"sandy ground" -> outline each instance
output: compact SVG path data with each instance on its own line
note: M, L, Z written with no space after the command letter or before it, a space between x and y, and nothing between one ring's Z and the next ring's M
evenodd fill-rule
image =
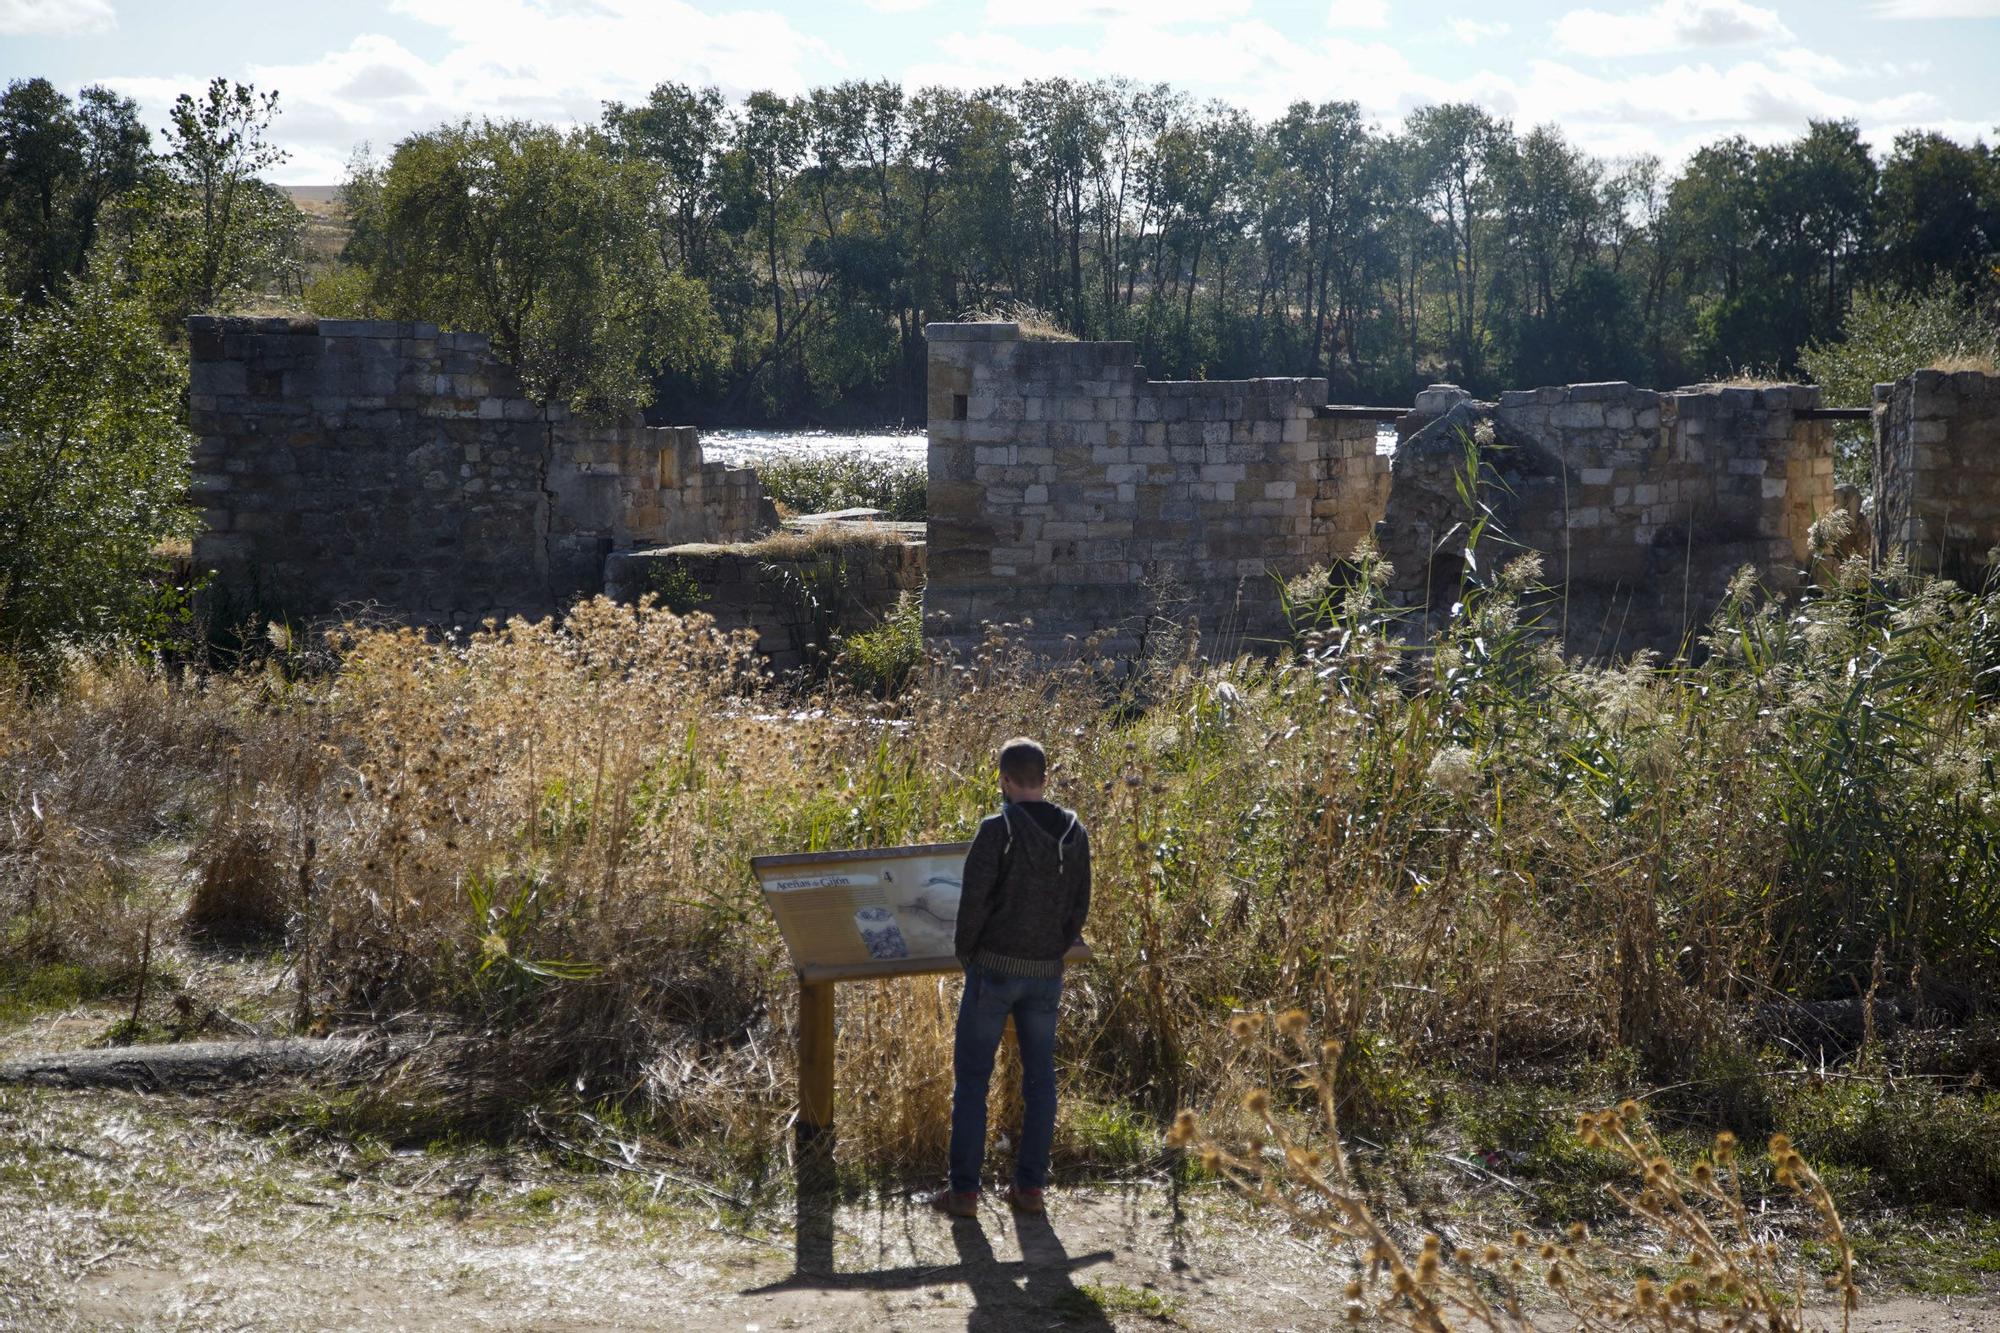
M253 1133L230 1098L0 1088L0 1330L571 1330L626 1329L764 1330L1311 1329L1348 1327L1339 1310L1350 1261L1219 1190L1184 1193L1159 1180L1055 1192L1047 1219L1019 1219L990 1198L977 1221L947 1219L905 1192L803 1204L784 1192L746 1200L686 1167L578 1173L530 1152L474 1147L406 1152L332 1137ZM1873 1297L1853 1328L1870 1333L2000 1329L2000 1305L1990 1295L1939 1300ZM79 1048L104 1031L118 1010L93 1004L0 1032L0 1057ZM265 995L272 983L253 969L190 966L188 984L199 995Z
M523 1155L371 1151L253 1134L203 1100L122 1093L0 1091L0 1326L8 1329L421 1330L468 1329L957 1330L1190 1328L1238 1331L1345 1327L1337 1312L1347 1261L1210 1190L1184 1197L1161 1183L1061 1192L1046 1219L1018 1219L991 1202L976 1221L944 1219L915 1198L894 1195L813 1208L790 1201L740 1208L701 1190L699 1181L636 1173L576 1175ZM1875 1303L1854 1326L1865 1331L2000 1329L2000 1306L1984 1298Z

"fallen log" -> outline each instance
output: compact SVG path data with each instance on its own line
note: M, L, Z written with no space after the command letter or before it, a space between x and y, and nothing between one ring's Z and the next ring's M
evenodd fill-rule
M365 1045L357 1039L290 1039L202 1042L120 1047L24 1057L0 1063L0 1085L73 1089L117 1088L147 1091L207 1092L278 1077L316 1072L357 1055Z

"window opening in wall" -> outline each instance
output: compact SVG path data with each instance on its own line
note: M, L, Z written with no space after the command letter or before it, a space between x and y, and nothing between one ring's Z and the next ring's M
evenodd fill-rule
M962 421L968 419L968 396L964 394L953 394L951 419Z

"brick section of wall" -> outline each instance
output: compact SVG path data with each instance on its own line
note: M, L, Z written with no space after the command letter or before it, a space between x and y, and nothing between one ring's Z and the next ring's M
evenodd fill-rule
M2000 545L2000 376L1973 371L1920 370L1893 384L1875 386L1875 530L1878 553L1904 552L1915 566L1977 588L1990 571L1990 552Z
M214 614L311 617L365 608L410 623L470 626L486 616L545 615L602 589L605 556L616 548L698 539L735 539L754 535L775 521L752 472L705 464L693 429L587 425L526 398L512 373L494 358L486 335L442 333L432 324L398 322L198 317L190 320L191 426L197 437L192 488L205 522L194 548L196 568L215 571Z
M1370 467L1379 468L1371 427L1363 450L1350 424L1316 420L1326 381L1298 378L1205 382L1146 381L1129 344L1024 341L1013 324L929 325L929 577L925 606L934 629L962 644L977 638L981 622L1033 620L1023 639L1037 650L1056 652L1095 635L1111 655L1135 650L1154 612L1197 618L1205 633L1260 638L1282 633L1272 575L1299 573L1333 542L1332 531L1367 507Z
M1275 579L1343 559L1370 536L1394 568L1393 595L1441 614L1458 589L1469 517L1457 490L1467 437L1491 429L1480 459L1503 542L1477 553L1485 569L1523 550L1538 552L1554 596L1544 611L1577 653L1673 652L1702 628L1736 571L1748 565L1770 592L1796 590L1814 520L1836 506L1859 512L1855 496L1835 496L1832 423L1805 416L1820 403L1816 386L1695 386L1663 394L1616 381L1515 391L1483 404L1451 385L1427 388L1400 422L1394 460L1377 451L1375 420L1325 406L1322 379L1182 383L1146 381L1129 344L1023 342L1012 324L930 325L930 582L925 599L933 630L963 645L987 622L1032 621L1027 647L1060 653L1075 639L1101 635L1112 654L1132 651L1160 614L1197 621L1210 639L1282 637ZM2000 479L2000 456L1968 446L1967 461L1941 451L1948 429L1925 416L1908 432L1934 449L1916 462ZM2000 403L1959 375L1946 408L1968 439L1991 437ZM2000 542L2000 518L1990 536L1959 520L1964 539ZM2000 483L1982 511L2000 515Z
M1792 385L1752 388L1701 386L1661 394L1614 381L1503 393L1496 404L1462 401L1412 433L1398 449L1380 533L1382 552L1395 568L1391 591L1407 603L1446 607L1457 587L1470 521L1456 481L1465 469L1465 437L1489 426L1493 443L1479 452L1496 529L1519 548L1493 540L1474 554L1487 569L1524 549L1542 554L1545 580L1562 598L1569 648L1590 653L1677 649L1685 632L1698 631L1736 571L1748 564L1770 591L1792 592L1808 557L1807 537L1814 519L1834 507L1832 424L1798 415L1818 405L1817 387Z
M747 629L757 633L759 649L774 670L791 670L813 663L828 649L830 637L872 630L890 614L903 592L921 590L925 584L926 544L920 541L852 542L787 556L759 543L727 545L699 543L612 555L607 566L607 595L630 602L649 592L698 590L698 599L688 609L711 615L721 631Z
M1365 419L1315 419L1308 433L1317 450L1314 462L1315 485L1310 536L1315 558L1321 561L1348 558L1363 539L1371 539L1386 506L1391 480L1391 458L1380 451L1378 422Z

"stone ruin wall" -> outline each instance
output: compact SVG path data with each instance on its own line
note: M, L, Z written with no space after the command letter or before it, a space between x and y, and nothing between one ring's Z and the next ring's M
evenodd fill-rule
M927 615L934 631L964 646L989 622L1034 621L1027 645L1058 654L1092 637L1113 656L1143 649L1158 626L1192 621L1223 647L1284 635L1274 580L1346 558L1366 538L1394 565L1393 596L1440 613L1456 587L1466 514L1455 485L1467 435L1491 429L1481 466L1499 525L1520 548L1540 552L1571 650L1598 655L1679 648L1746 564L1775 592L1794 591L1816 517L1842 506L1873 549L1976 585L2000 542L2000 376L1925 370L1876 390L1872 537L1857 497L1833 486L1833 429L1812 386L1700 386L1660 394L1615 382L1508 392L1489 405L1445 386L1426 391L1400 421L1394 456L1377 449L1378 410L1327 407L1322 379L1148 382L1130 344L1024 342L1012 324L931 325ZM705 464L693 429L587 425L528 399L482 335L445 334L423 323L199 317L190 322L194 490L205 523L193 559L218 575L209 595L217 620L375 612L408 623L469 626L488 616L549 614L605 588L607 557L644 548L747 541L777 526L752 470ZM701 565L720 614L783 622L727 568ZM922 578L922 548L865 582L883 603ZM1488 567L1512 552L1479 552Z
M301 619L362 611L409 623L471 627L487 616L546 616L602 589L606 557L614 550L698 540L739 541L776 525L753 471L704 463L694 429L590 425L529 399L482 334L444 333L425 323L198 316L190 321L191 427L196 437L192 489L204 523L194 545L195 568L217 572L208 597L218 622L283 615Z
M1875 540L1878 559L1902 552L1916 568L1951 578L1976 589L1991 575L1994 549L2000 548L2000 376L1974 371L1921 370L1893 384L1875 386Z
M1194 618L1210 638L1265 638L1281 631L1272 576L1300 573L1323 555L1339 528L1379 509L1388 461L1376 453L1374 425L1321 418L1326 381L1296 378L1206 382L1145 381L1130 344L1023 341L1015 325L994 323L929 325L929 568L924 610L934 630L962 645L976 641L983 621L1032 622L1018 637L1037 651L1058 652L1093 637L1112 656L1137 651L1154 625Z
M1464 438L1489 422L1494 446L1481 451L1487 498L1514 547L1477 553L1490 563L1535 550L1562 604L1548 609L1572 650L1602 656L1648 648L1671 653L1704 623L1736 572L1748 564L1772 592L1795 590L1815 518L1839 505L1859 518L1858 496L1836 494L1832 422L1819 418L1816 386L1696 386L1664 394L1614 382L1508 392L1489 405L1448 387L1427 391L1400 421L1393 459L1376 448L1376 412L1325 406L1323 379L1147 382L1129 343L1023 342L1013 324L930 325L930 575L925 608L934 632L962 646L977 639L982 623L1033 621L1028 646L1058 653L1095 634L1113 655L1137 648L1155 616L1189 615L1210 636L1274 639L1285 634L1274 580L1345 559L1366 538L1394 565L1393 598L1443 612L1463 563L1466 514L1453 475L1464 467ZM2000 516L2000 485L1987 511Z
M1796 591L1814 519L1835 506L1833 423L1811 415L1820 406L1817 386L1699 387L1659 393L1614 381L1511 391L1487 405L1455 391L1427 390L1396 453L1391 491L1378 530L1382 553L1395 569L1390 588L1396 599L1442 617L1458 590L1470 521L1454 479L1465 471L1464 437L1489 429L1492 446L1481 450L1485 499L1494 511L1494 527L1516 546L1490 540L1474 555L1487 571L1526 550L1542 555L1542 581L1552 589L1547 615L1560 620L1569 649L1598 657L1648 648L1671 654L1704 626L1737 570L1749 565L1770 592Z

